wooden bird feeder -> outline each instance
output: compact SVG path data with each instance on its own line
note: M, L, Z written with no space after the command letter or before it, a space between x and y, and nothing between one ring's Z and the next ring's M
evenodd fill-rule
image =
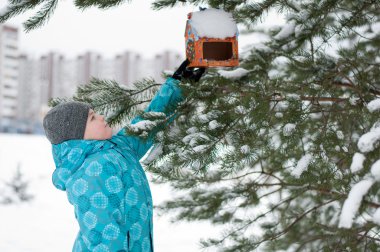
M208 9L195 12L189 13L185 31L186 47L186 57L190 62L189 67L233 67L239 65L238 54L238 31L237 26L230 13L216 9Z

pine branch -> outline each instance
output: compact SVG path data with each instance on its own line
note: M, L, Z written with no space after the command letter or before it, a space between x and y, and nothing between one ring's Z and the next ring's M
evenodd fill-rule
M110 80L102 80L93 78L88 85L78 87L75 98L76 100L83 101L90 103L96 111L107 116L107 121L110 126L119 125L135 116L140 110L139 105L149 102L154 94L156 87L162 85L154 83L153 80L145 79L141 81L134 83L134 86L139 89L127 89L119 85L116 81Z
M181 4L178 2L182 2L184 1L174 0L158 0L160 1L156 1L152 3L152 9L156 10L160 10L166 7L171 7L171 8L177 5L177 4Z
M58 4L58 0L49 0L43 7L39 12L32 17L27 20L24 24L25 31L28 32L31 30L39 27L46 23L53 13Z
M80 9L87 9L87 8L95 6L101 9L106 9L120 5L126 1L129 2L129 0L75 0L75 6L79 8Z
M327 201L313 207L303 213L295 218L293 222L286 227L286 228L279 232L275 235L269 238L263 240L258 243L259 244L261 244L263 242L270 240L275 240L277 239L288 232L292 227L300 221L308 214L311 212L312 212L323 206L331 203L335 201L336 201L336 199L332 199L332 200Z
M41 4L45 0L26 0L24 1L12 1L7 5L3 11L0 16L0 23L3 23L13 17L20 14L25 12L30 9L32 9L37 6Z

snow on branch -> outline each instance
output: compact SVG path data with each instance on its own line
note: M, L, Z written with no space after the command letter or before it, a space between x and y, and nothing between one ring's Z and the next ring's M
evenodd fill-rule
M339 222L338 227L343 228L351 228L353 223L353 220L361 204L363 198L367 193L375 181L372 179L366 179L361 181L354 185L349 193L348 197L344 203L343 206L341 213Z
M163 147L161 143L159 143L154 145L145 157L141 162L142 164L147 165L149 164L158 158L163 152Z
M311 154L307 154L303 156L302 157L298 162L297 165L291 172L291 173L294 177L299 178L304 171L307 170L307 169L309 165L312 160L312 156Z
M283 135L286 136L291 136L293 133L296 127L296 125L292 123L287 123L283 128Z
M375 212L372 218L372 221L377 224L380 225L380 208L378 208Z
M231 71L221 70L218 71L219 75L227 79L231 79L234 80L239 79L245 76L249 73L249 71L243 68L238 68L236 69Z
M380 139L380 127L374 127L367 133L361 136L358 142L358 147L360 151L366 153L370 152L374 150L377 144L377 143Z
M366 158L363 154L359 153L355 153L353 157L353 159L350 168L351 172L354 173L359 171L363 168L363 164Z
M295 27L296 25L294 20L292 20L281 29L279 33L277 33L274 37L274 39L278 40L282 40L287 38L292 34L295 32Z
M367 108L371 113L376 111L379 110L380 110L380 98L378 98L372 101L367 104Z
M372 165L371 169L371 173L373 176L377 181L380 181L380 160L378 160Z
M134 124L131 124L129 127L131 131L137 133L143 131L149 131L153 129L153 128L157 126L157 122L155 122L148 120L143 120Z

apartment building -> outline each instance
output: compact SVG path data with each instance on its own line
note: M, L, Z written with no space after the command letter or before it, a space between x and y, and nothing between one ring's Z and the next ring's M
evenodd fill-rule
M162 78L162 73L168 71L174 71L181 63L186 58L181 58L181 57L178 53L171 51L164 51L163 53L155 55L154 59L151 62L152 67L154 71L152 76L156 81L160 82L164 81L163 76Z
M78 56L76 62L76 77L75 81L77 82L77 85L83 85L88 84L92 77L100 78L99 77L103 75L102 74L102 63L103 59L102 59L101 55L93 52L86 52L85 54L81 55Z
M17 112L18 124L22 124L22 126L26 132L31 132L34 124L41 120L41 83L38 79L36 74L38 71L36 62L32 58L25 54L21 54L19 57L19 69L18 94L17 101L18 105L17 108Z
M114 60L114 78L119 84L124 86L131 87L134 82L142 78L141 73L144 71L142 63L142 59L140 55L136 53L127 51L123 53L116 56Z
M18 29L14 27L7 25L0 25L0 127L8 127L15 119L16 121L18 104L17 100L18 94L18 59L19 55L18 44Z
M63 56L57 53L51 52L47 54L42 56L41 56L37 63L37 78L40 82L40 99L42 104L47 104L51 98L55 97L62 94L63 88L61 82L63 77L63 73L62 69L63 65Z
M66 59L62 54L55 52L50 52L36 59L25 54L19 55L17 43L17 29L5 25L0 27L0 131L42 132L42 119L49 109L48 103L51 98L69 98L73 96L78 86L87 84L93 77L117 81L121 85L133 88L133 83L144 78L152 78L158 83L163 83L162 72L167 70L174 71L182 61L179 55L173 52L166 51L150 59L144 59L137 53L126 51L112 58L105 59L99 54L92 52L87 52L72 59Z

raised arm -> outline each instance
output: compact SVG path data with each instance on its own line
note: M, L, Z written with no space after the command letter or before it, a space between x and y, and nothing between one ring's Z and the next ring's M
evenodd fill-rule
M147 112L163 112L167 116L171 116L174 112L178 105L183 99L179 83L182 78L192 79L194 81L199 81L200 77L201 77L205 70L204 68L194 71L185 67L190 63L186 59L181 65L173 75L173 76L168 78L158 91L148 106L144 111ZM128 142L132 149L134 149L140 160L143 157L153 144L154 138L157 131L156 129L151 133L147 139L143 139L139 137L127 135L124 128L119 131L117 135L121 135L126 137ZM142 121L143 120L140 116L136 116L131 122L132 125ZM165 125L166 125L173 121L175 117L174 114L168 121Z

